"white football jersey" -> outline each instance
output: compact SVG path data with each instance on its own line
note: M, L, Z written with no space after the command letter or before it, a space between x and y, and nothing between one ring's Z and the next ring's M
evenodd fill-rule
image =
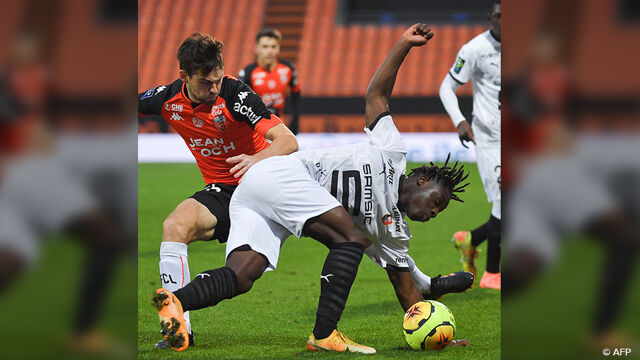
M404 220L405 215L397 207L400 177L406 173L406 147L400 134L388 112L380 115L372 130L364 128L371 141L366 143L308 151L302 151L292 154L303 161L310 175L334 196L347 210L357 227L373 244L365 251L369 257L385 269L387 265L406 268L410 234L408 225Z
M462 84L471 80L473 88L473 128L476 141L479 145L484 145L500 143L500 107L499 94L501 86L501 43L494 38L489 30L480 34L464 45L458 53L456 60L449 73L455 80Z

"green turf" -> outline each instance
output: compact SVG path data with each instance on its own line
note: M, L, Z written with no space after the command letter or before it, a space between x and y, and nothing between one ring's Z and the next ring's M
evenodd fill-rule
M196 336L196 346L179 353L169 350L153 350L154 343L161 339L157 315L150 301L153 290L160 286L158 270L158 254L163 220L182 200L203 187L199 170L193 164L140 164L139 169L139 246L138 277L138 352L141 359L185 358L190 359L239 359L336 358L359 356L354 354L308 353L304 351L306 341L313 327L319 292L319 276L327 251L325 247L309 238L289 238L282 249L277 270L265 274L247 294L222 302L215 307L192 312L191 318ZM424 353L410 350L404 342L401 327L403 313L385 272L364 256L339 325L341 330L358 342L375 347L378 352L377 358L393 358L404 359L434 357L441 359L496 359L500 357L500 297L498 291L475 288L463 294L447 294L442 300L454 313L457 323L456 338L467 338L471 345L465 348L450 348L442 352ZM445 274L461 269L457 253L450 242L451 234L456 230L473 228L487 220L490 211L475 164L465 164L470 170L471 185L463 195L464 204L452 201L446 211L427 223L410 223L413 236L411 254L421 269L429 275ZM190 274L223 266L225 247L215 242L200 242L189 246ZM478 263L480 270L485 267L486 241Z

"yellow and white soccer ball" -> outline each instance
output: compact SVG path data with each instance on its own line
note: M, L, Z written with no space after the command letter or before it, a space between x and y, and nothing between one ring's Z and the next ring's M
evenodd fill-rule
M415 304L408 309L404 316L403 323L403 333L406 341L411 348L418 350L441 350L447 347L454 338L456 325L454 317L451 311L443 304L439 302L431 300L424 300Z

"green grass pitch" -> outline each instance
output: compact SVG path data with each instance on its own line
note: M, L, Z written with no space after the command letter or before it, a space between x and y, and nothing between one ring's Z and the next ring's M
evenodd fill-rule
M327 251L324 246L309 238L289 238L283 246L277 270L263 275L249 293L222 302L214 307L191 312L197 345L182 353L166 350L156 350L152 347L161 338L156 313L150 303L151 294L160 284L158 270L159 250L163 220L179 202L204 186L196 164L140 164L139 169L139 246L138 273L138 354L140 359L232 359L339 358L359 356L354 354L307 353L305 343L313 327L319 292L319 276ZM498 291L478 288L478 279L474 288L462 294L446 294L442 300L454 313L457 323L456 338L467 338L471 344L467 347L447 349L441 352L425 353L411 350L404 342L401 327L403 312L385 272L365 256L363 260L338 327L356 341L377 348L376 358L405 359L436 357L440 359L496 359L500 357L500 295ZM410 223L413 238L410 253L422 271L432 276L461 270L458 254L450 241L453 231L473 228L488 220L490 211L475 164L464 164L470 171L470 186L461 196L465 203L451 202L448 208L435 219L425 223ZM189 247L189 263L192 276L202 271L223 266L225 247L217 242L198 242ZM486 259L486 242L481 245L478 267L483 271ZM410 169L418 164L409 164Z

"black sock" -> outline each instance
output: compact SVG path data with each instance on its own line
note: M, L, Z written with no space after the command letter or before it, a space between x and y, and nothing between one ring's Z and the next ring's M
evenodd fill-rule
M225 299L229 299L235 296L238 288L236 274L227 266L213 270L209 270L196 275L194 279L188 284L182 288L173 293L181 303L184 311L196 310L215 305Z
M634 267L638 252L633 246L623 245L610 245L609 253L602 273L601 284L598 292L599 298L596 307L594 326L594 332L605 332L612 329L613 326L618 319L624 296L628 292Z
M486 271L490 273L500 273L501 242L501 221L493 216L490 217L489 222L488 240L487 257Z
M102 309L107 290L111 279L118 255L118 250L111 244L94 243L89 245L87 257L82 280L79 300L74 325L74 333L81 334L95 327L100 313Z
M321 291L317 313L315 326L313 332L316 339L323 339L329 336L337 326L339 320L343 311L351 288L364 252L364 245L357 243L341 243L332 246L323 266L321 280Z
M479 246L482 242L488 238L489 228L490 226L491 216L490 219L486 222L477 228L471 231L471 244L475 247Z

